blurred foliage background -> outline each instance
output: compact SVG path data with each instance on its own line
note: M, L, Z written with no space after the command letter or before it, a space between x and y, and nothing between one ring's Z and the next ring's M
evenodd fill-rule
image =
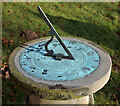
M1 69L3 74L1 76L3 80L3 88L2 90L3 104L22 104L24 103L24 99L25 93L20 90L14 85L12 84L9 73L9 69L8 60L9 56L15 48L28 41L30 41L20 36L21 31L33 31L41 37L45 37L48 36L48 32L49 28L39 14L37 10L37 6L40 5L43 10L50 20L57 31L60 35L61 36L71 36L83 38L87 39L96 43L106 50L110 55L113 63L111 76L109 81L101 90L94 94L95 102L95 104L119 104L120 102L120 77L119 79L120 71L120 30L118 22L119 18L118 15L120 12L120 5L118 2L104 3L99 3L95 2L95 3L74 2L68 3L70 2L40 2L7 2L3 2L2 5L2 49L3 47L2 54L2 67Z

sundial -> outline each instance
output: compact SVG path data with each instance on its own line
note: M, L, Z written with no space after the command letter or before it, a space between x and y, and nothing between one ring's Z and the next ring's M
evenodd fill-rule
M67 89L71 89L75 93L77 88L78 91L83 88L87 88L87 92L86 90L81 93L79 91L78 95L84 94L85 95L89 95L95 92L104 86L108 80L110 76L111 68L112 62L111 64L111 59L108 53L103 49L99 46L89 41L78 38L72 37L63 37L61 38L47 17L40 7L38 5L38 10L47 24L51 30L51 31L48 32L51 34L51 38L44 38L33 40L35 41L28 42L15 49L11 55L9 61L10 68L11 72L15 78L16 77L19 80L24 83L28 83L28 79L31 87L33 85L37 87L44 88L53 86L57 85L61 85L67 88Z

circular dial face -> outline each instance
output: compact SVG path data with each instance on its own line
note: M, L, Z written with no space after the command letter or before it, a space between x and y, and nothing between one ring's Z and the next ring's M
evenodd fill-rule
M63 40L64 43L71 53L75 59L76 60L61 59L63 60L55 60L54 58L46 56L43 56L47 53L45 49L45 43L48 41L43 41L30 46L23 51L20 57L20 65L23 69L24 71L37 78L44 79L44 80L59 81L73 80L81 78L86 76L96 70L100 62L100 60L99 56L95 50L89 46L78 41L70 40ZM57 40L53 40L49 45L48 48L53 50L55 54L56 53L61 53L67 56L67 54L64 50L60 44Z

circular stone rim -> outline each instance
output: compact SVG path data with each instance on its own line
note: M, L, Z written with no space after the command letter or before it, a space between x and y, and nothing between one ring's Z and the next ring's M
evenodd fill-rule
M73 88L73 89L80 88L87 88L90 90L86 93L89 94L91 94L97 91L103 87L108 81L110 76L111 71L112 63L111 59L108 53L102 48L96 44L90 41L83 39L75 37L62 37L62 39L71 40L73 40L78 41L87 45L93 48L98 54L100 58L100 63L98 67L95 71L88 75L84 77L78 79L65 81L49 81L33 77L33 76L29 74L25 72L25 73L21 73L20 70L17 69L21 69L18 60L20 55L20 51L25 50L21 47L23 46L19 47L18 47L12 52L10 56L9 61L10 70L11 74L19 80L28 85L28 84L32 86L36 86L42 88L49 88L49 86L53 86L59 84L60 84L68 88L68 89ZM48 39L48 37L43 38L37 39L26 43L24 43L28 45L32 45L34 44ZM24 74L26 73L26 75Z

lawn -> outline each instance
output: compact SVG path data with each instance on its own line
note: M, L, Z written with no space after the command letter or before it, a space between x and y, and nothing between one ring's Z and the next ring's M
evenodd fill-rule
M120 102L120 81L118 77L120 74L120 31L118 21L119 20L118 13L120 13L120 4L118 3L80 3L75 2L69 3L62 2L44 3L45 2L37 3L38 2L30 3L24 2L19 3L15 2L3 2L2 5L2 60L3 82L3 104L17 104L21 103L22 104L24 100L23 99L25 95L22 91L16 88L12 83L10 79L11 78L5 78L5 72L9 72L8 65L8 60L9 56L15 48L22 44L23 43L29 41L19 36L21 35L20 34L23 30L29 31L33 31L40 35L38 36L40 37L44 37L49 36L48 33L49 28L46 24L45 22L39 14L37 10L37 6L40 5L43 10L50 20L57 31L60 35L61 36L71 36L83 38L92 41L97 44L99 45L107 51L111 57L113 63L111 77L108 83L101 90L94 94L95 102L95 104L119 104Z

